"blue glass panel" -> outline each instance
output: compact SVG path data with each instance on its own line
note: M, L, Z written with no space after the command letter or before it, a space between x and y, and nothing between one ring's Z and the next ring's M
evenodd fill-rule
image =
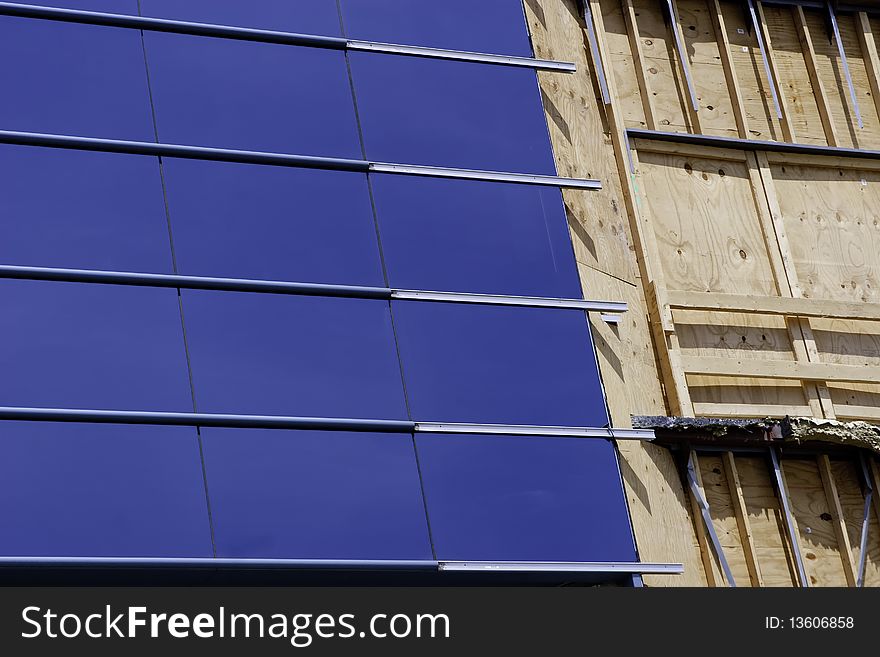
M198 409L205 412L271 414L275 415L402 419L406 417L398 362L395 351L388 303L383 301L226 292L183 290L182 295Z
M154 135L140 33L135 30L64 23L2 16L0 20L0 59L7 63L0 71L0 85L6 92L0 107L0 125L2 129L153 141Z
M368 187L364 174L186 160L165 159L164 166L178 268L184 274L384 286Z
M394 302L393 309L409 400L414 420L433 421L588 426L604 426L608 421L586 318L582 311L424 302Z
M70 423L2 422L0 426L0 505L0 552L5 555L31 556L211 557L212 546L197 437L195 428L74 424Z
M415 2L411 0L341 0L347 35L355 38L442 48L527 56L532 55L521 0L445 0L441 2Z
M51 7L104 12L129 15L137 15L138 11L138 0L35 0L22 4L30 4Z
M0 405L9 406L184 411L192 408L176 290L67 283L0 280L0 364Z
M411 435L389 434L229 429L202 429L218 557L354 559L432 559Z
M260 151L360 158L361 154L349 81L343 52L261 43L147 32L145 38L160 141Z
M24 265L157 272L171 272L171 253L158 162L155 158L137 156L3 145L0 149L0 169L4 182L4 191L0 198L0 263Z
M593 439L502 436L459 436L418 434L417 443L428 511L437 558L443 560L620 561L632 561L636 559L625 501L613 447L607 442Z
M377 175L372 180L387 270L392 287L402 288L541 296L581 297L581 293L560 190L513 184Z
M307 34L317 34L335 36L340 36L340 22L336 0L230 0L141 0L141 13L145 16L265 29Z
M555 175L555 168L547 129L534 71L447 61L388 56L371 53L351 53L351 63L367 154L371 160Z

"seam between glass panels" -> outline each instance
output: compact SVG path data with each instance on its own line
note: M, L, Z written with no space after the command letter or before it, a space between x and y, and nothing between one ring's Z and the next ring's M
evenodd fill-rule
M411 441L418 478L426 527L432 558L436 560L437 555L427 503L427 498L415 431L411 435ZM388 303L389 315L396 356L398 363L407 417L412 422L413 418L395 321L392 303L389 298ZM391 288L384 253L372 181L368 171L366 178L376 238L385 286ZM363 158L367 160L367 153L349 54L347 50L344 55L356 121L359 141ZM341 0L336 0L337 9L339 17L341 34L345 39L346 31Z
M217 558L217 552L213 514L209 492L204 445L199 427L195 426L196 436L205 497L206 509L209 525L212 555ZM177 301L191 400L194 413L198 413L193 375L187 333L185 324L181 289L177 288ZM163 162L161 156L157 156L166 222L172 261L172 269L175 274L179 274L172 227ZM139 29L142 48L153 129L156 143L159 143L158 123L152 89L144 31ZM138 15L141 15L141 0L137 0Z

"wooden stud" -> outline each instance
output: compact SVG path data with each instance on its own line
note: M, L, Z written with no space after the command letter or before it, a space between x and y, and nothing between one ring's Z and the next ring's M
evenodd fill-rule
M727 29L719 0L710 0L708 12L712 20L725 77L730 97L735 121L739 137L745 139L749 138L748 122L743 98L731 52L731 46L727 34Z
M748 514L737 469L733 452L728 451L723 453L722 460L724 467L732 504L736 518L744 554L752 585L758 587L764 586L761 574L751 530Z
M641 101L644 113L647 129L656 130L656 124L653 94L648 81L641 40L638 28L636 13L632 0L622 0L622 8L635 72L639 88Z
M859 41L875 107L880 116L880 60L869 18L866 12L856 12L856 31Z
M766 20L762 3L757 0L755 2L759 26L764 41L766 53L771 72L777 91L779 105L782 115L780 122L783 134L783 139L788 142L796 142L794 129L791 120L787 101L783 89L781 76L776 61L769 33L766 27Z
M801 548L799 538L800 532L798 523L794 513L787 513L788 517L786 522L790 525L791 531L785 533L793 559L799 559L803 564L803 552ZM791 508L791 499L788 492L789 488L781 458L779 461L779 477L781 481L782 490L777 485L777 493L779 497L780 507L780 512L785 515L785 507ZM809 583L801 578L797 564L792 564L792 570L799 587L809 587ZM787 496L783 504L782 496ZM809 577L805 571L803 577ZM776 450L772 446L771 451ZM770 455L774 458L779 457Z
M813 90L828 145L836 147L839 143L834 121L827 94L819 72L817 59L803 8L799 5L791 8L802 51Z
M817 457L817 463L828 504L832 517L840 555L848 585L852 587L856 586L856 571L852 559L852 550L839 497L830 464L830 460L826 453Z
M692 492L690 486L686 486L691 504L692 514L701 556L709 588L726 585L713 556L713 551L704 522L700 504ZM697 452L691 451L690 455L693 465L696 479L700 488L704 490Z
M701 123L698 110L694 105L689 92L685 102L690 125L690 129L693 134L702 134ZM682 44L686 44L683 31L679 21L673 16L669 16L669 29L672 34L673 40L677 40ZM695 82L689 72L691 67L689 61L678 61L678 66L682 77L690 77L691 81L694 85L694 93L696 95ZM672 49L672 51L676 60L686 57L687 53L680 53L677 47ZM677 6L675 0L669 0L676 16L678 15ZM686 78L684 86L688 86Z

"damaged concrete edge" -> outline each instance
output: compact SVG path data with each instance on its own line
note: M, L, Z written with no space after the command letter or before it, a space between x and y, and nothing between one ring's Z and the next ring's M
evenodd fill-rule
M752 447L768 443L800 445L821 443L854 448L869 449L880 456L880 426L861 421L844 422L835 420L798 417L751 419L696 418L653 416L632 416L633 428L655 429L658 442L679 442L683 441L707 444L715 443L733 446L739 445Z

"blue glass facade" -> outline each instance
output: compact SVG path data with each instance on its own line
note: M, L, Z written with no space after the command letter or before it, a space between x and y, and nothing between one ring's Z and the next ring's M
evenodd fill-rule
M413 560L632 561L636 558L614 447L603 439L497 435L0 421L0 555ZM585 313L579 310L377 298L360 298L38 280L10 280L0 271L0 407L176 412L604 428L609 422ZM0 265L10 265L579 299L581 291L559 189L504 182L460 180L2 144L0 166L7 187L0 199ZM555 176L555 167L534 70L528 69L0 16L0 51L12 65L1 69L0 130L19 131ZM48 6L522 56L532 55L520 0L415 3L408 0L130 0L72 0Z

